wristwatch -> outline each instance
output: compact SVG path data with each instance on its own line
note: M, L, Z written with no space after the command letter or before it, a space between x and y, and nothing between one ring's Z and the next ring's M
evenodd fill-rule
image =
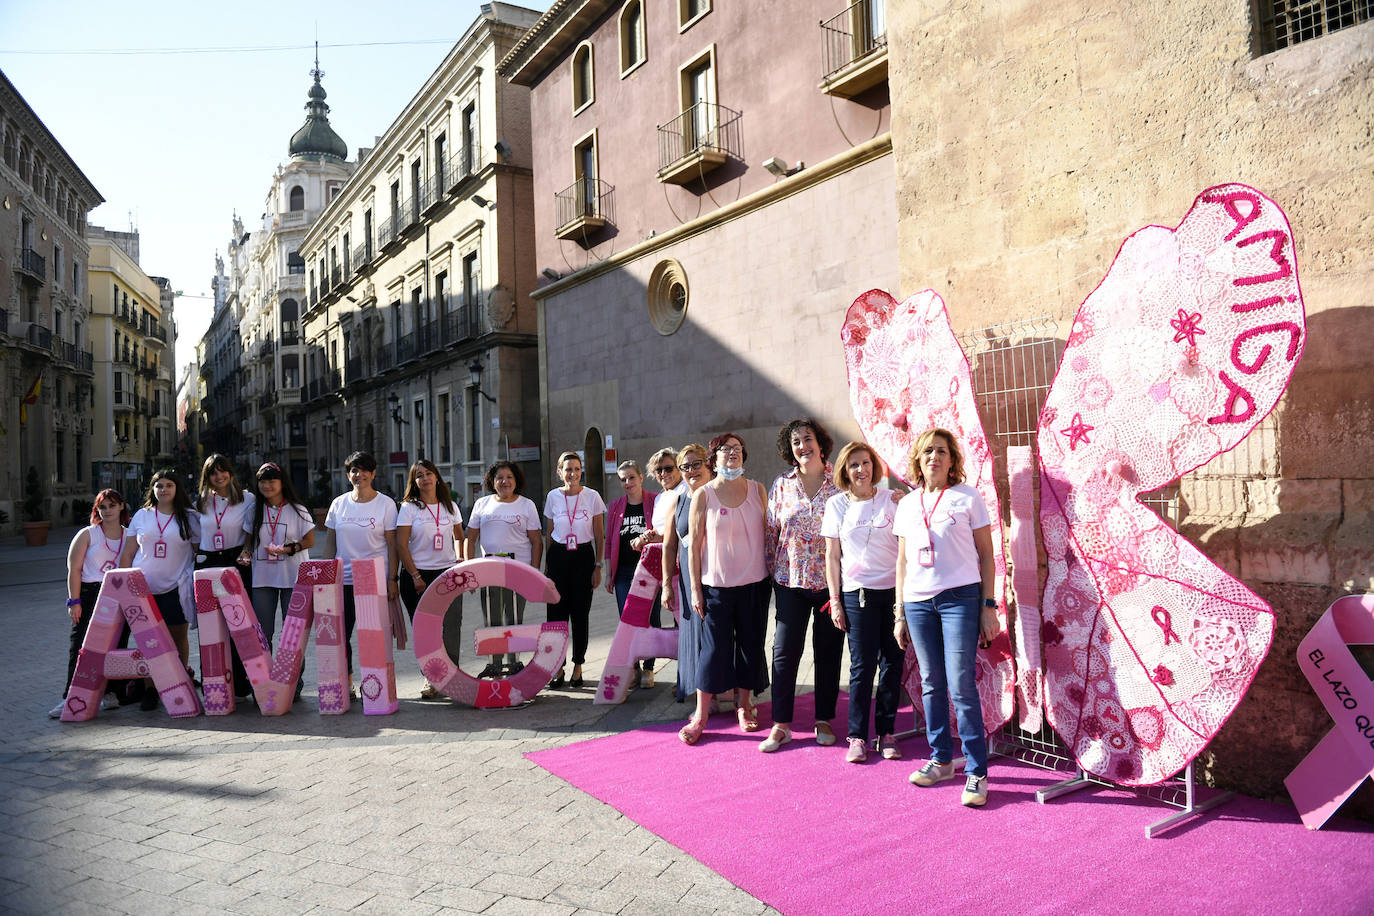
M983 598L983 607L991 609L996 609L998 605L996 600L991 598Z

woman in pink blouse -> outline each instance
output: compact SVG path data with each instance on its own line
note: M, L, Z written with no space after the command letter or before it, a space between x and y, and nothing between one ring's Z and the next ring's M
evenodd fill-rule
M766 558L773 585L776 620L771 672L774 725L758 750L770 754L791 740L797 676L810 622L815 671L815 740L824 747L837 743L829 720L835 717L845 636L823 611L829 599L825 571L825 542L820 533L826 502L837 493L828 459L834 442L821 424L810 417L793 420L780 429L777 441L778 455L794 469L776 479L769 493L766 534Z

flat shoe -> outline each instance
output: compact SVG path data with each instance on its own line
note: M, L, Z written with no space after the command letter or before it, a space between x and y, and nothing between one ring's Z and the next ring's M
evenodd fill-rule
M761 753L773 753L792 740L792 734L790 728L778 725L774 725L770 731L769 736L757 746Z
M560 670L550 683L550 687L553 689L563 689L566 683L566 677L564 671Z
M829 724L825 722L817 722L815 726L815 739L817 744L821 746L831 746L835 745L837 740L835 735Z
M747 733L755 732L759 730L760 726L757 715L756 707L752 706L742 706L737 709L737 715L741 730Z

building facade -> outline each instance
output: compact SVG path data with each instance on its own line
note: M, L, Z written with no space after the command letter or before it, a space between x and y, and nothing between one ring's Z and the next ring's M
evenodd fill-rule
M958 331L992 327L1001 347L1033 359L1036 342L1066 341L1076 309L1104 277L1123 239L1145 225L1175 226L1202 190L1235 180L1257 188L1283 206L1292 227L1307 316L1305 348L1282 404L1238 448L1184 477L1173 500L1180 529L1217 563L1271 603L1277 620L1272 647L1245 699L1197 762L1211 782L1286 799L1282 780L1332 725L1295 659L1296 646L1336 596L1374 589L1374 373L1365 343L1374 331L1374 238L1368 223L1374 188L1374 149L1368 141L1374 95L1374 24L1358 5L1184 2L1165 7L1101 6L1073 1L1033 5L927 3L892 6L893 121L903 288L940 290ZM1008 441L1007 413L984 417L993 440ZM1374 811L1374 791L1366 782L1353 804L1367 816ZM1028 417L1035 417L1046 390L1027 385ZM976 376L985 354L972 353Z
M531 88L532 123L536 125L534 207L538 266L546 282L535 294L540 311L544 449L551 455L569 448L585 452L588 484L603 490L618 457L644 461L652 451L734 430L751 446L751 469L764 480L783 467L771 447L779 426L800 415L817 416L840 439L858 434L850 415L838 330L855 294L871 287L897 288L896 219L883 3L818 0L789 4L585 0L555 3L499 67L503 76Z
M70 524L92 497L91 458L93 383L93 362L86 291L88 257L87 214L104 199L6 77L0 72L0 250L5 261L0 267L0 460L0 531L12 533L20 523L30 468L36 477L39 516L56 524Z
M200 443L200 427L202 420L200 401L201 383L198 354L182 367L176 395L175 434L174 458L176 466L188 470L201 467L204 456Z
M172 297L167 280L148 276L139 266L139 233L111 231L92 225L87 233L90 246L88 280L95 379L93 432L91 446L94 475L93 490L113 487L137 503L153 471L172 462L173 451L174 371L175 338L171 313Z
M400 496L409 464L422 457L433 461L467 508L480 495L483 472L496 457L518 460L532 479L540 479L536 312L528 297L534 286L534 247L530 221L531 165L528 90L496 78L495 67L538 18L536 11L492 2L480 14L315 221L302 240L307 298L302 315L305 426L314 485L331 494L346 488L341 462L351 450L371 451L380 463L377 485Z

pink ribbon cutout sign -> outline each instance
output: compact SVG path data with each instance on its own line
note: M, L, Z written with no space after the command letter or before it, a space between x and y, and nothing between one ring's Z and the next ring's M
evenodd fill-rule
M555 603L561 599L553 582L532 566L508 558L488 557L463 562L451 567L431 583L418 603L414 619L414 653L427 680L444 694L457 701L480 708L506 708L520 705L540 692L563 665L569 634L567 622L478 629L473 638L481 650L500 646L502 651L527 649L532 638L534 657L521 671L506 679L480 679L459 669L443 645L443 620L457 596L480 587L506 587L534 602Z
M1374 778L1374 686L1350 651L1348 646L1374 644L1374 595L1354 595L1341 598L1333 603L1299 644L1296 661L1336 725L1284 780L1306 828L1319 829L1367 778Z

